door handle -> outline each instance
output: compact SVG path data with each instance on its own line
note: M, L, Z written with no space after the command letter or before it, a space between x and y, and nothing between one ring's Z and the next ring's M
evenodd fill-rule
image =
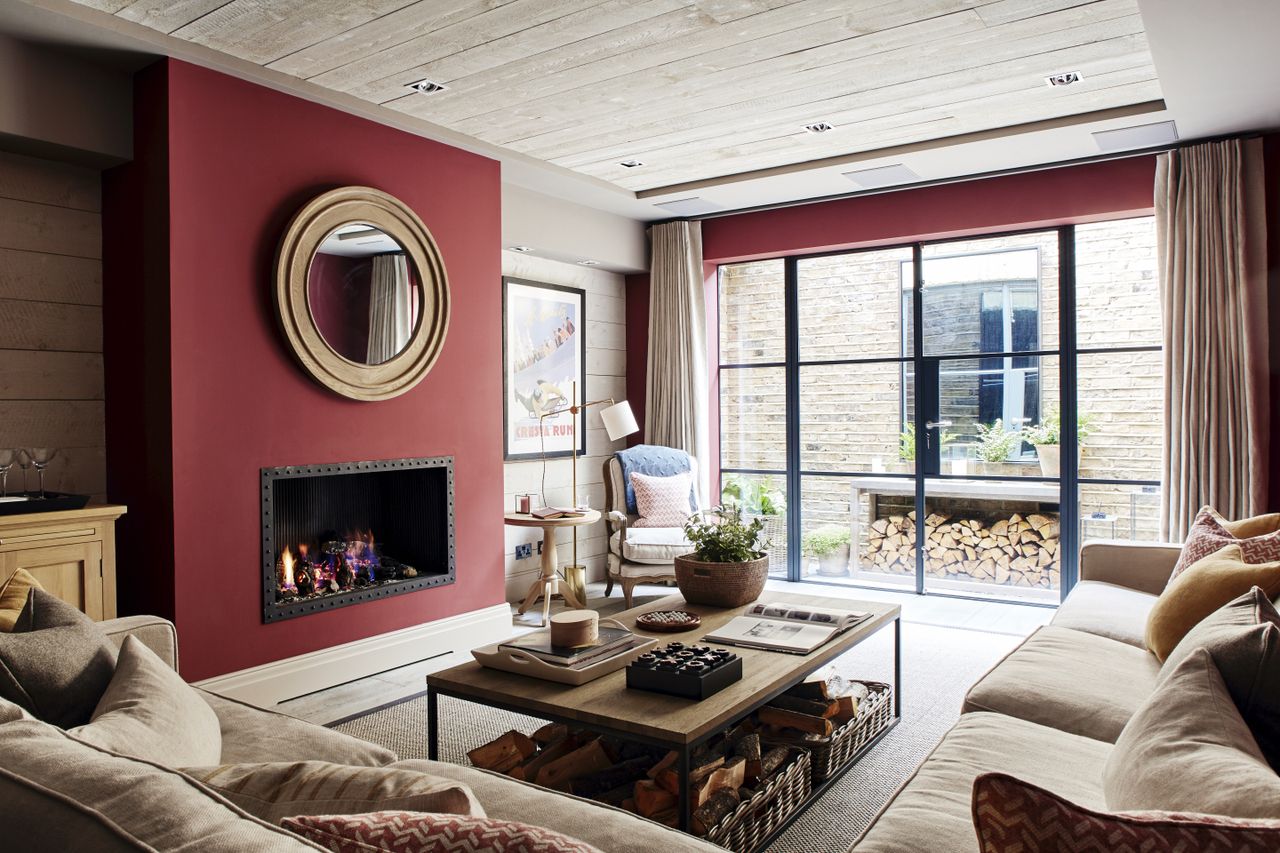
M943 420L939 421L929 421L925 423L926 429L930 430L942 427L949 427L953 425L951 421L947 420Z

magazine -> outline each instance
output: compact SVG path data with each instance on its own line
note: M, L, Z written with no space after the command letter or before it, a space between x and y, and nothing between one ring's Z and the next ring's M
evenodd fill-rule
M635 636L629 630L600 626L597 642L587 646L577 647L552 646L549 629L533 632L501 643L500 648L524 651L550 663L565 666L572 666L616 653L628 646Z
M731 645L797 654L808 654L839 634L870 617L871 613L780 603L758 603L725 625L704 637L705 640Z

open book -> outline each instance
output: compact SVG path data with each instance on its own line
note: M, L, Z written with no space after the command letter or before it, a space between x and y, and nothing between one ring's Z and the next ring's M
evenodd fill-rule
M808 654L838 634L869 618L871 614L865 611L853 611L780 603L758 603L720 628L705 636L705 640L732 645L798 654Z

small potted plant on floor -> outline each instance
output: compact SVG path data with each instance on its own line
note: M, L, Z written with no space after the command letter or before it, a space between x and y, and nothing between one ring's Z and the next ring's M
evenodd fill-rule
M1025 428L1023 432L1024 438L1036 448L1043 477L1060 477L1061 463L1060 445L1061 439L1061 410L1055 406L1044 417L1039 424ZM1082 455L1085 441L1091 431L1092 417L1081 413L1077 418L1077 427L1078 455Z
M827 526L805 534L802 541L803 553L817 560L819 574L832 577L847 576L850 555L851 533L847 527Z
M768 574L768 541L762 536L763 522L760 518L744 521L741 506L717 508L710 519L694 515L685 526L685 536L695 549L692 553L675 557L674 564L677 585L686 602L727 608L741 606L756 600L763 590Z

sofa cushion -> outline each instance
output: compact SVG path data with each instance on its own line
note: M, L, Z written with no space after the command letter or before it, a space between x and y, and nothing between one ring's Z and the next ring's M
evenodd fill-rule
M1157 812L1133 814L1103 813L1081 807L1046 790L1004 774L985 774L975 781L973 796L973 816L981 853L1083 853L1087 851L1144 851L1148 853L1174 853L1180 851L1203 853L1234 853L1280 849L1280 820L1250 822L1208 815Z
M973 823L971 802L975 778L988 772L1012 774L1091 808L1104 808L1100 772L1112 745L998 714L976 713L964 715L907 783L897 793L853 849L859 853L904 853L927 850L931 853L968 853L979 850Z
M1186 657L1153 694L1125 728L1104 766L1104 792L1108 808L1118 811L1153 810L1202 812L1241 818L1272 818L1280 816L1280 777L1270 768L1236 707L1208 651L1199 648Z
M22 706L39 719L66 728L87 723L114 671L116 648L92 620L75 608L43 590L32 589L12 633L0 633L0 696Z
M464 784L418 771L392 767L349 766L320 761L305 761L226 765L183 769L186 773L254 816L273 824L293 815L356 814L378 811L412 811L484 816L484 809Z
M1161 665L1147 650L1096 635L1051 625L1038 630L971 688L965 699L962 712L993 711L1110 743L1114 742L1129 719L1154 689Z
M1164 660L1190 630L1213 612L1257 586L1270 598L1280 592L1280 562L1245 563L1239 545L1232 544L1194 563L1170 582L1150 612L1145 635L1146 645L1159 659Z
M1260 563L1280 560L1280 512L1230 522L1209 506L1205 506L1198 513L1184 540L1182 551L1170 577L1170 582L1195 563L1231 544L1239 545L1244 560L1251 563Z
M202 690L200 695L216 714L220 724L222 739L221 764L240 764L287 761L324 761L345 765L379 766L396 761L396 755L387 749L331 729Z
M1059 607L1051 622L1055 626L1102 636L1145 649L1145 633L1148 615L1157 600L1156 596L1111 583L1095 581L1080 581Z
M114 853L121 851L172 851L176 853L280 853L324 849L250 816L181 773L153 763L120 756L79 741L52 726L34 719L0 724L0 826L21 827L23 853L63 853L74 850Z
M1158 682L1170 676L1184 660L1200 648L1207 649L1237 708L1250 728L1262 751L1273 767L1280 768L1280 690L1276 686L1280 681L1280 614L1259 588L1255 588L1204 619L1184 637L1165 661Z
M450 814L425 814L408 811L382 811L374 813L353 815L302 816L283 821L284 827L337 853L366 853L370 851L390 851L394 853L438 853L455 850L471 853L602 853L594 847L547 828L518 822Z
M71 729L69 733L78 739L111 751L175 767L216 763L221 760L222 742L218 718L196 690L184 682L181 677L136 637L128 636L122 645L115 672L88 724Z
M725 853L722 848L626 811L554 791L477 768L424 760L406 760L395 763L393 767L419 770L434 776L452 779L466 784L484 807L489 817L522 822L551 828L611 853Z
M635 496L638 517L632 526L639 528L683 528L691 513L689 497L693 477L689 472L663 477L645 475L639 472L631 472L631 483Z
M0 631L7 632L12 631L19 615L22 611L32 588L43 589L36 578L20 567L0 587Z
M672 564L676 556L690 553L694 548L687 540L682 528L632 528L626 530L627 537L625 541L621 538L623 531L616 531L610 539L611 551L626 561L651 565Z

